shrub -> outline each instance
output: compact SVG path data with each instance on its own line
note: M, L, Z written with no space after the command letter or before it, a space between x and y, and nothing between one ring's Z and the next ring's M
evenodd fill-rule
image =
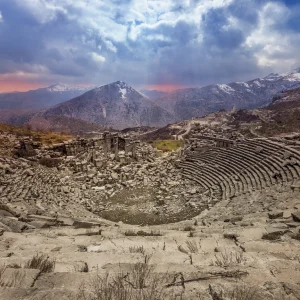
M213 262L213 266L214 265L225 268L236 265L240 264L245 260L243 256L243 252L238 252L236 251L228 253L226 250L219 253L220 254L215 254L215 261Z
M164 279L153 271L152 267L148 263L148 259L143 263L138 263L134 264L127 274L121 273L111 276L108 274L102 275L98 273L93 277L92 276L89 283L80 286L77 296L77 300L158 300L175 299L174 295L170 290L165 288L165 283Z
M188 235L188 237L194 237L194 232L192 231L190 231Z
M195 228L191 226L187 226L185 227L184 227L183 231L194 231L195 229Z
M252 287L249 287L245 285L239 285L241 286L236 286L229 294L229 299L232 300L256 300L260 299L258 292L258 290Z
M54 271L55 265L55 260L51 260L48 256L36 254L33 258L27 261L24 267L24 268L31 269L39 269L41 273L49 273Z
M200 242L198 243L195 241L186 241L187 248L189 249L190 253L198 253L200 248L201 248Z
M153 271L153 267L148 264L148 260L146 256L145 258L145 262L141 263L135 263L132 267L130 271L125 277L126 282L130 284L134 289L143 289L147 287L148 282L147 282L150 278L151 272Z
M130 247L129 250L130 253L140 253L144 255L145 254L145 250L143 246L133 246L135 247Z
M80 262L80 263L75 265L73 268L74 268L74 272L81 272L85 273L89 272L89 268L87 263L85 262Z

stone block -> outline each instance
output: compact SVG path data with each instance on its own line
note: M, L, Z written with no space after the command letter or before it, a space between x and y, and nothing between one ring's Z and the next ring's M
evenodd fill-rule
M31 287L34 283L40 272L39 270L33 269L12 268L6 268L2 276L1 275L0 286L3 287L14 287L27 288Z
M74 227L78 229L81 228L91 228L97 226L101 226L101 224L94 222L89 221L85 221L75 220L73 224Z
M277 212L279 211L275 212L277 211L273 212L269 212L268 215L269 219L275 219L282 218L283 216L283 212Z

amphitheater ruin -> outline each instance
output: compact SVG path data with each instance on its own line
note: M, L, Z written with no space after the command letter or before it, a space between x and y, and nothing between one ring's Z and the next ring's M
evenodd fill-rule
M129 136L118 133L106 132L96 138L80 138L46 147L27 139L20 140L13 157L0 157L0 299L49 300L61 299L96 300L105 299L140 300L180 299L293 300L300 299L300 155L298 144L272 138L247 138L230 129L218 131L194 125L184 137L184 146L175 151L165 152L156 149L151 143L133 139ZM32 266L34 259L46 262L50 268L46 271L39 266ZM102 296L110 290L111 299Z

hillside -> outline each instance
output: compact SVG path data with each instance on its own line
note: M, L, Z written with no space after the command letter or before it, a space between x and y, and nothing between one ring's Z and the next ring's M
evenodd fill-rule
M266 136L270 135L281 134L285 134L294 132L298 132L300 127L300 88L289 90L275 96L273 101L270 105L260 111L263 116L262 124L259 131Z
M28 138L35 142L41 143L42 145L47 146L54 144L63 142L64 141L69 140L73 137L71 135L63 134L56 133L48 131L38 131L29 129L25 127L16 126L0 123L0 156L10 156L14 153L15 147L19 144L19 140L26 138Z
M30 120L34 115L38 113L38 111L32 110L28 110L10 109L0 109L0 123L4 123L18 126L22 125L30 121Z
M248 111L227 112L222 111L203 118L172 125L174 130L181 127L181 137L185 141L157 141L152 145L133 139L126 139L122 149L109 147L112 139L76 139L51 147L36 147L33 156L0 156L0 249L1 253L0 272L0 298L4 300L58 300L88 300L103 299L103 295L115 300L200 300L298 300L300 295L300 250L300 208L299 195L300 173L300 153L296 148L265 138L246 139L240 132L226 122L234 116L241 122L255 122ZM30 131L5 125L2 134L15 143ZM127 141L129 147L135 145L135 151L124 152ZM122 145L121 136L113 135ZM33 138L27 145L35 147ZM25 148L24 155L32 150Z
M245 82L235 82L228 84L216 84L198 88L190 88L175 91L155 100L155 103L171 113L174 114L177 120L183 120L201 116L223 109L230 110L234 107L237 109L252 109L268 105L272 100L273 96L282 91L300 86L300 69L295 69L293 72L280 75L278 74L270 74L264 78L260 78Z
M96 131L97 132L101 132L107 130L107 128L103 126L96 124L90 123L86 121L78 119L68 117L64 116L54 116L50 115L48 116L44 116L40 114L37 114L26 123L24 125L29 127L35 130L49 130L55 132L61 133L62 132L74 135L85 135L90 132Z

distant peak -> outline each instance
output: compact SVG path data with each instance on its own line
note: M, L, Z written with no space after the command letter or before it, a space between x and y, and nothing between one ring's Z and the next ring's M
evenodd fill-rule
M291 72L283 74L284 80L291 81L299 81L300 79L300 68L296 68L291 71Z
M77 86L74 86L67 84L59 82L46 88L48 91L53 92L57 92L74 91L86 91L91 89L89 88Z
M116 85L123 87L128 87L128 84L126 82L122 81L117 81L111 84Z
M269 75L263 78L263 79L268 80L276 80L282 77L283 76L277 73L270 73Z
M292 70L292 74L300 73L300 67L296 68Z

